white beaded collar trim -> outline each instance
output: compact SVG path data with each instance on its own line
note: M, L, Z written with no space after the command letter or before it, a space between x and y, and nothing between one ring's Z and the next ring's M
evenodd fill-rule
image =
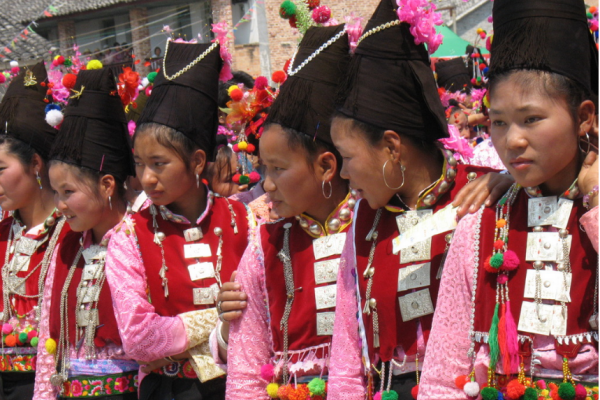
M297 73L304 67L324 50L330 46L344 35L347 31L343 30L331 38L325 43L316 50L299 65L295 68L293 68L295 61L296 56L299 50L297 49L292 58L288 67L287 72L288 76L292 76Z

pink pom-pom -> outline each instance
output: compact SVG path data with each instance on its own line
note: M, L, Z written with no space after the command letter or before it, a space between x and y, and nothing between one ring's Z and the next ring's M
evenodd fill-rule
M3 334L7 335L13 332L13 327L12 325L8 323L4 323L2 327L2 330Z
M232 150L236 153L238 153L240 151L239 148L238 144L234 144L232 147Z
M575 387L575 399L578 400L585 400L585 399L587 396L587 391L585 387L581 384L577 384Z
M149 97L151 95L152 91L152 86L148 86L145 90L146 97L147 96Z
M511 250L506 250L508 251L504 252L503 263L501 269L507 271L511 271L515 269L519 266L520 262L519 258L515 252Z
M315 8L312 12L312 16L313 20L317 23L321 23L322 24L328 22L331 17L331 11L329 7L325 6L320 6Z
M263 90L268 86L268 82L267 78L263 76L260 76L256 78L254 86L257 90Z
M507 275L501 274L500 273L497 277L497 283L500 284L505 284L508 280L508 279Z
M6 78L4 74L2 73L0 73L0 84L1 84L6 82Z
M373 399L376 400L381 400L382 396L382 394L379 390L374 396Z
M271 364L266 364L261 367L261 376L264 380L269 381L271 381L274 376L274 366Z
M136 128L136 123L134 120L130 120L128 123L128 132L131 138L132 136L133 138Z
M35 330L33 330L28 332L28 339L29 341L35 337L39 336L38 335L38 332Z
M20 68L17 66L11 68L11 73L14 74L18 74L20 72Z
M539 380L536 382L539 389L544 390L547 388L546 382L543 380Z
M260 181L261 177L259 173L255 171L252 171L249 175L250 182L252 183L256 183Z

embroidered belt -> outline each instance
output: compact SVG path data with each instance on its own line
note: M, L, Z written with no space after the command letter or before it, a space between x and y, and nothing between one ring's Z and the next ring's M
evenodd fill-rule
M35 354L28 355L0 355L0 372L34 372L36 369L36 359L37 359Z
M189 360L184 360L172 363L167 365L163 367L152 371L154 373L174 378L194 379L198 379L197 375L194 370Z
M137 393L139 384L137 371L131 371L124 373L99 376L87 376L83 375L71 377L64 383L64 389L62 397L69 398L88 398L100 396L107 396L122 395L128 393Z

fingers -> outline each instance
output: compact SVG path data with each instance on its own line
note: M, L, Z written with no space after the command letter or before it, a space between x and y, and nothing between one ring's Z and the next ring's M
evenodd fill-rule
M242 311L231 311L229 312L225 312L222 314L221 315L222 320L229 322L239 319L242 315Z
M589 152L584 161L583 166L584 167L588 168L592 166L596 161L598 157L598 155L594 152Z
M247 300L247 296L245 292L241 291L221 291L218 296L218 301L222 302L237 301L243 301Z
M247 302L245 301L224 301L226 302L221 302L221 303L220 307L223 313L231 312L235 312L239 311L240 312L247 307Z
M230 282L235 282L235 279L237 275L237 270L235 270L232 274L230 278Z

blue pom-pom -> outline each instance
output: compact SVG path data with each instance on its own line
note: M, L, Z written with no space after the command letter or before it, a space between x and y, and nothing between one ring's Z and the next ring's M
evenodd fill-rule
M52 104L48 104L45 108L45 113L47 113L52 110L56 110L61 111L61 107L59 105L51 103Z
M484 75L487 75L489 70L489 68L487 67L485 68L484 68L482 72L483 72Z

